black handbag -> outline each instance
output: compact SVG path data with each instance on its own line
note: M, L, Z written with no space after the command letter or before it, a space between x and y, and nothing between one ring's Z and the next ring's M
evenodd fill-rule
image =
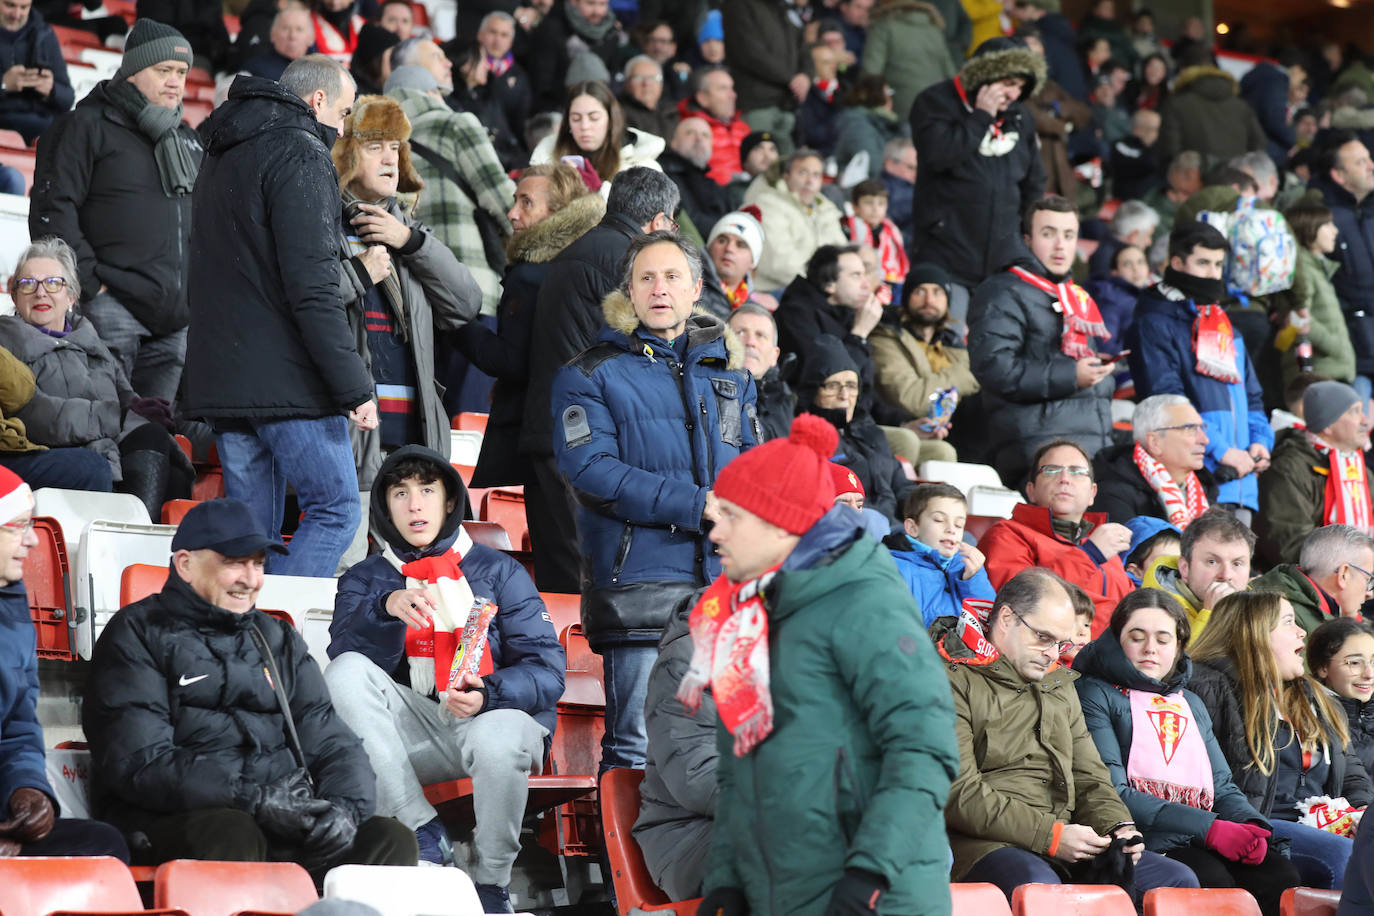
M487 265L498 274L504 274L507 262L503 229L498 220L481 207L477 194L453 164L431 148L411 139L409 143L411 150L440 172L445 177L454 182L460 190L473 204L474 219L481 239Z
M255 622L250 623L251 636L264 661L265 671L272 686L285 722L285 726L289 744L299 767L304 771L307 782L313 792L314 784L298 734L280 673L265 636Z

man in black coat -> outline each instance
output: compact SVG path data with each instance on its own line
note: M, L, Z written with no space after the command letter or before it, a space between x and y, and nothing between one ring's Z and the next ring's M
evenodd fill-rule
M1320 139L1314 165L1311 186L1321 191L1325 205L1331 209L1339 235L1336 249L1330 257L1341 265L1332 278L1346 321L1357 359L1357 375L1355 386L1367 399L1370 394L1369 377L1374 376L1374 166L1368 149L1352 131L1334 131Z
M765 440L787 437L795 412L796 398L779 370L778 326L772 315L767 309L755 302L745 302L734 309L726 322L744 347L744 368L753 375L756 385L756 414Z
M0 85L4 90L0 98L0 129L17 130L27 143L31 143L50 126L57 115L71 108L74 96L58 39L53 29L29 3L20 0L0 7Z
M1208 439L1202 417L1183 394L1162 394L1148 397L1138 405L1132 418L1133 442L1109 446L1098 453L1093 462L1097 496L1089 511L1105 513L1110 522L1124 524L1139 516L1162 518L1181 530L1217 499L1217 489L1211 474L1203 466Z
M192 57L191 44L174 29L145 18L129 33L122 63L112 78L97 85L73 111L59 118L38 143L29 224L30 237L58 236L76 252L82 297L81 307L125 372L138 396L171 400L176 397L186 351L188 315L186 288L187 253L191 219L191 194L203 152L196 133L180 119L180 106Z
M564 102L564 78L573 60L581 53L592 53L604 63L608 72L618 72L621 62L620 57L624 34L619 28L615 17L604 0L562 0L531 33L531 51L526 60L538 110L560 109Z
M551 261L536 303L530 348L528 392L519 449L532 460L534 478L526 484L526 503L535 558L535 578L540 591L581 593L577 532L567 489L554 460L551 394L554 375L566 362L595 343L603 323L601 300L624 281L622 259L634 236L673 227L671 216L679 206L679 190L663 172L639 166L616 175L607 203L606 215L596 227L571 244Z
M688 117L679 122L673 132L668 148L658 158L659 166L678 186L681 197L681 206L700 235L708 232L731 208L724 188L708 176L708 169L712 156L713 139L710 125L701 117Z
M273 574L332 576L360 521L361 509L348 421L365 430L378 427L372 379L357 351L341 297L339 279L341 229L338 177L329 151L355 98L352 80L340 65L318 54L291 63L280 84L250 76L237 77L226 101L203 126L209 154L196 189L189 286L194 318L189 348L185 411L214 425L228 494L250 504L262 529L276 535L280 530L287 481L294 485L305 515L294 537L292 556L271 559ZM367 249L354 259L357 275L368 275L368 264L390 264L390 251L377 243L380 219L354 224Z
M171 571L162 591L120 611L105 628L93 652L81 718L92 753L93 807L128 836L137 861L155 864L175 858L298 861L318 873L342 863L414 865L418 856L414 834L395 819L373 817L376 781L360 741L335 713L321 671L301 636L288 624L255 609L267 551L286 551L263 532L247 505L234 499L217 499L195 506L183 520L172 543Z

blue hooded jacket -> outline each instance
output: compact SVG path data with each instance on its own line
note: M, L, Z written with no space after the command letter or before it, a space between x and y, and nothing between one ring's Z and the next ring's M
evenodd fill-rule
M1132 351L1128 359L1138 399L1168 393L1185 395L1202 416L1209 440L1203 466L1214 475L1225 452L1234 447L1244 451L1257 442L1272 450L1275 436L1263 409L1261 389L1240 333L1233 335L1237 366L1243 380L1229 384L1199 373L1192 343L1192 327L1198 313L1195 303L1168 287L1176 299L1167 296L1162 283L1145 290L1137 307L1135 320L1125 334L1125 346ZM1217 502L1238 504L1258 510L1258 475L1251 475L1219 483Z
M499 608L487 633L494 671L482 678L488 699L483 709L517 709L527 713L553 734L556 721L556 705L563 692L566 658L543 602L527 572L515 559L497 550L471 542L461 526L468 495L456 471L441 455L422 446L405 446L392 454L378 472L370 503L372 528L403 562L439 554L455 546L462 555L460 567L475 596L489 596ZM409 687L409 668L405 653L405 623L386 612L384 603L391 592L406 588L405 578L385 555L376 554L353 566L339 579L327 653L332 660L345 652L361 652L401 685ZM408 545L391 521L381 483L399 461L417 457L434 462L449 495L459 500L430 547L419 550Z
M53 792L46 777L44 741L36 710L39 691L36 650L36 634L31 619L23 581L0 586L0 820L9 820L8 800L18 788L33 788L53 798Z
M925 627L929 628L938 617L958 617L964 600L969 598L991 600L996 596L985 569L980 569L968 579L963 578L965 559L960 553L946 559L935 549L903 533L892 535L884 540L904 581L914 597L920 609Z

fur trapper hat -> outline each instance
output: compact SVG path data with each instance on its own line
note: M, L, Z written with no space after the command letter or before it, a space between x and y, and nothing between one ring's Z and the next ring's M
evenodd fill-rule
M344 133L333 146L332 157L339 175L340 187L346 189L358 175L359 167L358 150L363 143L378 141L400 141L398 164L398 194L416 193L425 185L413 167L408 140L411 134L411 126L398 101L385 96L368 95L358 98L352 111L344 124Z
M1048 70L1044 58L1036 54L1019 38L998 36L984 41L961 67L959 73L962 83L971 103L980 88L986 84L1013 77L1018 77L1028 81L1018 101L1029 100L1048 78Z

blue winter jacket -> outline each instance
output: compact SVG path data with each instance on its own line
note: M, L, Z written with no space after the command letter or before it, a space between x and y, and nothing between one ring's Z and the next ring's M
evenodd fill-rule
M460 525L467 495L455 470L437 453L419 446L407 446L394 452L378 471L377 481L385 479L389 468L402 459L419 456L431 459L442 474L449 495L458 494L458 504L431 547L420 551L406 545L390 521L384 494L374 485L371 503L372 525L402 562L441 553L453 545L461 555L460 567L475 596L490 597L499 608L487 633L494 672L481 678L488 697L484 709L517 709L527 713L553 734L556 720L556 705L563 692L566 658L543 602L532 580L518 561L497 550L473 543ZM405 577L383 554L375 554L348 569L339 580L327 652L331 660L346 652L362 653L400 684L409 687L409 667L405 654L405 623L386 612L385 601L391 592L406 588Z
M1263 410L1261 389L1240 334L1233 335L1238 367L1243 367L1241 383L1228 384L1197 372L1192 342L1192 327L1198 311L1193 303L1174 290L1158 283L1143 293L1136 310L1135 319L1125 336L1125 346L1132 351L1128 358L1138 400L1157 394L1172 393L1185 395L1202 416L1209 440L1204 467L1215 474L1224 453L1233 447L1245 450L1257 442L1272 450L1275 437ZM1258 509L1257 475L1253 474L1219 484L1217 501ZM1164 288L1179 299L1167 298Z
M36 634L31 619L24 585L22 581L0 586L0 820L9 820L8 802L14 791L20 788L32 788L54 797L46 776L44 743L36 709L39 692L36 651Z
M894 535L884 540L904 581L916 600L923 618L924 626L928 629L938 617L958 616L964 600L969 598L991 600L996 596L985 569L979 569L971 578L963 579L965 559L960 553L946 559L935 549L904 533Z
M720 565L702 524L706 494L723 466L762 437L757 428L754 379L742 367L742 349L720 320L708 315L692 315L676 347L640 328L629 300L617 290L602 302L605 321L598 344L578 355L556 374L552 394L555 456L579 504L578 525L582 558L583 623L593 647L613 641L656 641L671 612L673 602L662 599L661 584L701 587L720 575Z

